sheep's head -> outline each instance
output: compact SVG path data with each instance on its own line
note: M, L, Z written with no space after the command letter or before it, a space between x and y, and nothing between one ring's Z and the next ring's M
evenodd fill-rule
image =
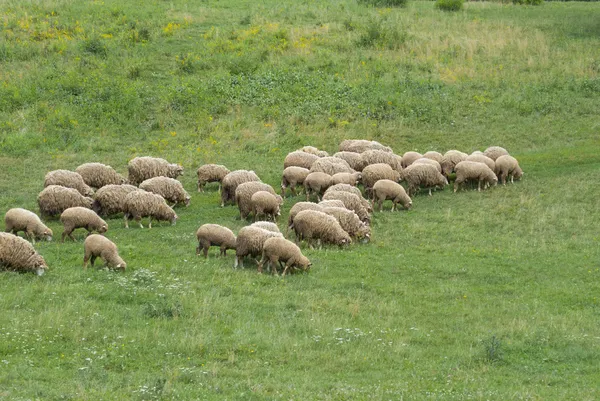
M84 206L90 209L92 209L92 208L94 204L94 199L93 199L89 197L85 197L84 200Z
M175 214L173 214L173 217L169 220L171 221L171 225L175 226L173 225L175 225L178 218L179 217Z
M517 179L518 180L522 177L524 173L522 169L518 166L514 169L513 174L513 179Z
M89 197L93 196L94 192L92 188L86 185L85 184L84 191L84 195L88 197Z
M102 222L104 223L97 229L99 230L97 230L99 234L105 233L108 229L108 226L106 222Z
M370 241L371 231L370 226L363 224L359 229L357 233L358 237L361 238L361 242L363 243L367 243Z
M303 271L309 271L312 264L308 258L303 255L302 254L299 264Z
M284 201L282 197L280 195L276 195L277 200L278 204L279 205L283 205Z
M47 264L42 256L36 253L30 257L29 262L28 264L31 266L31 270L35 271L35 273L39 276L43 275L48 268Z
M122 260L119 256L119 262L115 265L115 269L119 269L124 272L127 266L126 262Z
M404 209L410 210L412 206L412 200L408 200L410 201L403 203L403 206L406 208Z
M187 208L190 204L191 198L189 195L186 195L184 201L185 201L185 205Z
M43 230L42 230L36 234L36 237L40 239L44 239L47 241L52 241L53 237L53 233L51 229L49 228L44 226Z
M184 170L182 166L177 164L171 164L170 163L169 168L172 174L172 177L170 178L175 178L181 175L183 175L183 172Z

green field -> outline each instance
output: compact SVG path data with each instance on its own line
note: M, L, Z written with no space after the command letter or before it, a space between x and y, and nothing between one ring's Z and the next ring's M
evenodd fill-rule
M110 219L107 237L115 241L128 265L126 273L83 268L83 232L76 232L77 242L60 243L61 223L50 220L56 241L35 243L51 268L45 276L2 272L0 281L0 400L267 400L468 400L600 400L600 207L600 3L548 2L536 7L470 1L456 14L435 10L434 2L412 1L404 8L372 8L354 0L257 1L211 0L140 1L0 0L0 215L13 206L36 210L46 171L75 168L83 162L100 161L126 174L129 159L147 154L183 164L186 171L181 180L192 197L190 208L178 208L178 224L125 229L122 219ZM282 278L258 274L250 261L245 269L233 270L233 252L222 260L214 248L207 259L195 256L195 231L203 223L219 223L236 231L244 226L235 207L220 208L216 186L197 194L194 171L203 163L221 163L232 169L253 169L266 182L278 188L285 154L307 144L333 153L344 138L373 139L390 146L397 152L459 149L467 153L500 144L518 158L525 174L521 182L484 191L442 192L415 195L411 211L375 213L371 243L303 250L313 263L311 272ZM279 225L283 228L289 207L304 197L287 198Z

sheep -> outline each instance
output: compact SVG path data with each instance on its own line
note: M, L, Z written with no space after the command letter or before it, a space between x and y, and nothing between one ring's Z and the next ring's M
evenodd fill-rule
M34 272L39 276L43 275L48 267L43 257L37 253L33 246L26 240L13 234L0 232L0 267L9 270L21 272Z
M497 158L495 162L495 171L498 178L504 186L506 184L506 180L509 175L511 183L513 183L515 179L519 180L524 174L518 163L518 161L513 157L509 155L504 155Z
M179 203L183 204L187 207L189 206L191 197L183 187L183 185L178 180L168 177L161 176L155 177L143 181L139 186L140 189L160 195L168 202L173 202L172 208Z
M6 212L4 220L5 222L5 231L10 232L15 235L20 231L24 231L26 237L34 243L36 239L46 239L47 241L51 241L53 236L52 230L46 226L36 214L28 210L20 208L12 208Z
M218 187L218 191L221 192L221 185L223 178L231 172L224 165L212 164L206 164L199 167L197 171L197 192L204 192L204 187L206 183L215 182L219 183Z
M37 199L40 210L41 217L50 216L56 216L61 214L65 210L70 207L81 206L81 207L92 208L93 199L89 197L85 197L79 193L76 189L64 187L59 185L50 185L40 192Z
M495 161L501 156L505 155L509 155L509 153L505 148L498 146L491 146L486 149L483 154L488 157Z
M342 201L338 200L323 200L325 201L320 201L317 205L321 206L322 208L329 207L345 207L344 203Z
M60 219L64 227L64 230L61 238L61 242L64 242L66 235L74 241L76 241L72 235L73 231L78 228L85 228L88 232L88 237L94 230L100 234L105 233L108 229L107 223L102 219L92 210L81 207L73 207L67 209L61 214Z
M298 202L293 205L289 212L287 224L287 230L293 229L293 225L295 216L300 212L306 210L311 210L322 211L324 207L319 204L310 202Z
M125 271L127 265L123 259L119 256L117 247L110 239L98 234L91 234L84 240L84 259L83 268L87 269L88 262L91 262L91 266L93 267L97 256L105 261L105 267L109 266L113 268Z
M347 151L359 153L372 149L377 150L383 150L387 152L392 152L392 149L379 143L379 142L360 139L353 140L345 140L340 143L339 147L339 151Z
M92 208L98 215L106 217L125 212L124 202L125 198L129 193L142 190L132 185L125 184L119 185L110 184L102 187L96 192Z
M478 191L481 191L481 183L485 181L485 187L489 185L496 185L498 180L494 173L486 164L472 161L465 161L458 163L455 167L456 175L456 179L454 183L454 193L460 188L461 184L468 180L478 180Z
M116 172L111 166L100 163L86 163L77 167L75 171L80 174L86 184L94 188L98 189L108 185L118 185L123 184L127 181L123 176Z
M383 163L387 164L395 170L401 172L403 165L402 158L392 152L388 152L380 150L367 150L361 154L366 166L374 164Z
M366 165L360 153L343 151L341 152L337 152L332 156L345 160L353 170L357 171L361 171Z
M291 269L298 268L305 272L310 269L311 264L310 260L303 255L299 247L292 242L284 238L276 237L266 239L263 246L262 257L258 265L258 273L262 275L263 266L266 261L268 261L271 272L274 275L278 273L277 268L278 262L283 269L282 278Z
M310 168L310 172L322 172L331 175L344 172L353 173L354 171L345 160L339 158L333 157L324 157L314 162Z
M440 153L436 151L429 151L423 154L423 158L434 160L441 164L442 158L443 160L443 155Z
M470 154L466 159L466 161L470 161L483 163L487 165L492 171L495 171L495 161L488 157L482 154Z
M306 201L309 201L310 195L315 192L318 201L320 201L320 196L324 193L326 189L332 185L332 178L329 174L322 172L311 172L304 181L304 187L306 195Z
M307 153L315 155L319 157L325 157L329 156L328 152L320 150L318 148L311 146L305 146L300 149L296 150L298 151Z
M224 177L222 181L221 200L221 207L224 207L225 204L235 204L235 193L238 186L243 183L247 182L260 181L259 177L258 177L254 171L242 170L236 170L231 172Z
M325 192L334 192L339 191L352 193L358 196L363 206L369 213L372 212L372 207L368 200L363 197L361 191L356 187L348 184L341 183L330 186Z
M353 172L355 173L338 173L333 175L332 178L332 183L333 185L342 183L347 184L354 186L356 186L361 181L362 177L362 173L358 172Z
M165 159L146 156L142 157L136 157L128 162L129 183L136 186L147 179L159 176L163 176L171 178L176 178L183 174L183 166L176 164L171 164Z
M408 151L403 154L402 159L402 167L405 168L411 165L414 161L418 159L423 158L423 155L417 152L413 151Z
M298 185L303 185L304 181L310 172L309 170L303 167L291 166L284 169L282 176L281 185L281 196L285 198L285 189L289 187L295 197L296 193L295 187Z
M243 262L244 257L249 256L255 258L262 253L264 242L268 239L274 237L283 237L282 233L279 233L263 229L259 227L247 226L242 228L241 228L236 239L236 256L234 264L234 269L239 266L244 267Z
M139 223L140 228L144 228L141 222L142 217L149 217L149 223L148 227L152 229L152 219L160 221L170 221L171 225L175 225L178 217L172 208L168 206L165 200L162 196L150 192L140 191L135 191L128 194L124 200L124 213L125 227L129 228L128 220L132 218Z
M371 195L373 185L380 179L388 179L396 182L400 180L401 173L396 170L392 169L388 164L382 163L378 163L367 166L363 169L362 176L362 182L366 192L367 196Z
M283 203L283 199L281 196L272 194L266 191L259 191L252 194L251 199L251 204L254 215L255 221L258 220L259 216L265 215L266 219L270 218L275 221L278 216L280 216L280 207Z
M429 164L435 166L438 171L439 173L440 171L441 174L442 170L440 163L432 159L423 157L416 160L411 164Z
M431 188L439 186L443 187L448 184L447 178L437 171L438 170L434 166L427 164L414 164L404 169L402 176L402 180L407 182L408 186L408 196L412 195L418 191L420 187L429 188L429 196L431 196Z
M358 215L351 210L349 210L344 207L326 207L322 211L330 216L334 216L344 231L345 231L353 238L366 242L370 241L371 231L370 227L359 219Z
M249 226L254 227L256 227L264 229L268 231L277 232L275 233L280 233L280 231L276 223L264 221L258 221L253 223Z
M442 174L448 178L449 178L450 174L454 172L454 166L458 163L465 160L469 156L464 153L457 150L448 150L443 156L442 160L440 164L442 168Z
M401 185L391 180L384 179L376 182L373 188L373 195L374 205L376 202L379 206L379 210L381 213L383 201L388 200L392 200L392 206L391 211L395 210L397 204L400 203L405 209L409 210L412 205L412 200Z
M229 228L216 224L205 224L200 226L196 232L196 236L198 241L198 246L196 249L196 255L199 255L202 248L204 256L207 259L208 251L210 246L220 246L220 254L225 258L227 249L236 249L236 236Z
M81 195L86 196L92 196L94 192L92 188L85 183L81 175L78 173L67 170L55 170L49 172L45 175L44 186L45 188L51 185L59 185L64 187L76 189Z
M240 219L243 220L247 218L253 211L253 206L251 200L253 194L259 191L266 191L273 195L276 195L274 189L268 184L262 182L254 181L242 183L238 186L235 191L235 200L239 210L240 214Z
M334 244L341 246L352 243L352 239L347 232L343 230L336 218L320 211L310 210L305 210L298 213L294 219L294 230L296 234L296 242L306 239L311 247L315 238L319 243Z
M370 216L368 210L364 207L360 197L352 193L340 191L333 191L331 192L327 192L323 197L324 200L330 200L334 199L341 200L346 208L355 212L363 222L370 223Z
M291 166L304 167L302 168L310 169L315 161L319 160L319 156L304 152L300 151L295 151L290 153L285 157L284 162L284 169Z

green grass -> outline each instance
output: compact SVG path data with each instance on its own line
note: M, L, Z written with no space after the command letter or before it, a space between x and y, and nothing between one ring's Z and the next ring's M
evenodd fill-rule
M431 2L411 2L404 8L374 8L355 1L257 2L242 1L90 2L0 0L0 213L17 206L37 210L36 197L47 171L93 161L108 163L124 174L129 158L148 154L184 164L186 171L181 180L192 195L191 207L177 210L180 219L175 227L164 224L151 229L123 228L122 219L110 219L107 236L116 242L129 268L124 274L83 268L82 233L78 242L35 244L52 269L44 277L3 272L0 282L0 399L329 399L524 399L598 399L600 237L597 230L600 159L599 4L546 2L537 8L469 1L459 13L440 13ZM370 138L391 146L396 152L459 149L466 152L501 144L518 158L526 174L521 182L480 193L443 191L415 197L412 211L375 214L371 244L318 250L302 249L314 264L309 274L278 278L257 274L254 267L233 271L233 253L220 260L212 249L208 261L195 256L195 230L203 223L221 223L236 231L243 226L234 207L220 208L214 185L204 194L195 193L195 168L210 161L253 170L267 183L277 186L286 153L308 144L333 152L343 138ZM62 226L56 219L48 224L59 238ZM286 200L282 222L291 206L299 197Z

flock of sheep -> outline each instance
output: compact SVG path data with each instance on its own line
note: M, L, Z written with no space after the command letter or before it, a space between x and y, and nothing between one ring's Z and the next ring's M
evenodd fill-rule
M279 196L269 184L263 183L253 171L242 170L230 171L224 166L213 164L202 165L197 171L197 190L202 193L207 183L218 182L222 205L237 204L242 221L252 216L255 222L239 230L237 237L229 228L215 224L203 224L196 232L198 243L195 254L202 252L206 258L211 245L220 247L220 254L225 256L228 249L236 250L235 267L242 265L245 257L254 258L261 273L266 262L274 275L280 266L283 274L297 270L307 271L311 265L298 246L305 239L311 247L315 242L343 246L355 240L367 242L371 234L370 221L374 205L381 212L384 200L392 200L392 212L399 204L407 210L412 206L411 196L421 189L441 189L448 184L451 174L455 173L454 192L467 182L477 182L478 190L509 180L519 179L523 174L516 159L503 148L496 146L468 155L453 149L443 154L433 151L423 154L408 152L401 156L393 153L392 149L374 141L360 140L345 140L339 146L339 152L332 155L308 145L286 155ZM127 180L111 167L100 163L85 163L74 171L57 170L46 173L44 188L37 197L41 218L58 216L64 227L61 239L71 238L74 229L83 228L89 232L84 244L84 268L99 257L110 267L125 270L126 264L119 255L117 246L104 235L109 227L103 218L123 215L126 228L131 218L143 228L141 219L148 216L150 228L153 220L175 223L178 217L173 208L177 204L189 205L191 197L176 178L183 173L183 167L160 158L136 157L129 162ZM17 235L21 230L34 245L36 239L52 240L53 233L34 212L14 207L5 213L5 233L0 233L0 266L10 270L36 272L39 276L48 268L45 260L27 240ZM275 224L288 189L295 196L299 188L304 189L307 201L295 203L288 214L286 235L293 229L296 242L286 239ZM363 185L366 198L356 185ZM406 182L407 192L399 182Z

